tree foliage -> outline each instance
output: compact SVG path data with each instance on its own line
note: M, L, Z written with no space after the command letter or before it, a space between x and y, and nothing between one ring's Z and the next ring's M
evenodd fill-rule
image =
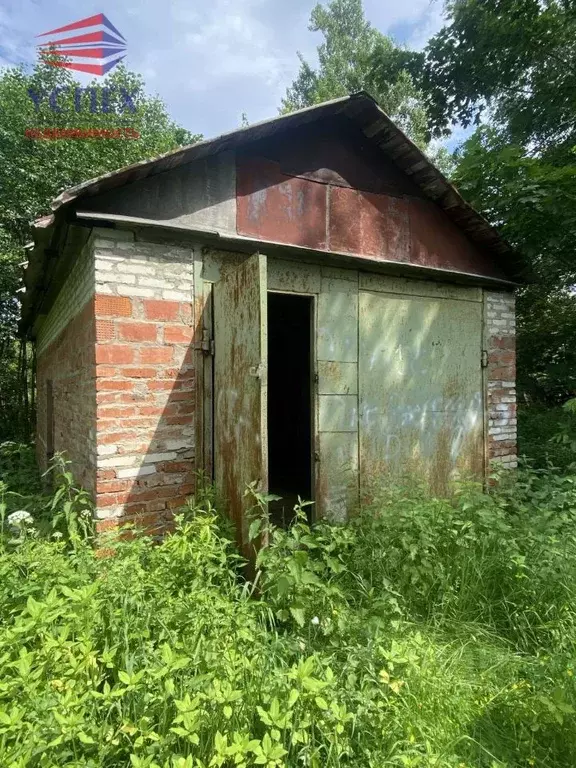
M169 117L161 99L147 95L142 77L120 66L103 78L82 88L68 69L53 66L49 58L40 60L31 72L19 67L4 69L0 74L0 220L0 361L0 435L6 437L22 433L26 421L17 403L17 392L22 396L22 383L15 377L18 371L16 333L18 306L16 298L20 271L17 264L25 259L23 246L30 238L32 220L50 211L50 201L64 189L98 175L170 150L198 138L175 124ZM64 139L30 138L27 132L63 129L97 129L110 131L110 138Z
M464 145L457 155L458 161L454 179L465 197L486 214L529 261L533 272L533 283L518 292L518 379L521 392L532 400L563 401L576 390L576 303L572 288L576 283L576 264L573 240L576 232L576 164L554 164L544 156L529 156L521 146L509 144L502 132L493 127L482 126Z
M28 73L22 68L4 70L0 77L0 98L3 108L0 118L0 226L20 239L29 237L30 220L49 210L49 201L63 189L92 177L170 150L184 143L191 143L197 138L173 123L167 114L164 104L156 97L147 96L142 78L121 65L101 80L81 89L69 70L39 61L33 72ZM27 138L26 130L35 129L128 129L121 138L65 139L48 140Z
M464 196L490 219L531 264L535 282L518 292L518 378L522 396L530 401L561 402L576 392L576 312L573 289L576 284L576 154L576 67L573 56L576 44L576 4L562 0L498 0L488 3L477 0L453 0L446 4L447 24L428 44L421 86L426 92L432 128L437 134L448 131L451 123L479 124L474 134L457 153L454 179Z
M458 121L466 125L480 120L487 110L504 130L510 141L541 150L554 150L561 146L571 147L576 141L574 118L576 110L576 4L571 0L452 0L446 3L448 23L428 44L422 85L428 96L429 116L436 131L441 132L452 122Z
M426 144L427 123L421 95L414 82L411 72L415 55L396 46L392 39L379 32L365 18L362 0L331 0L326 6L317 4L311 14L309 30L323 33L324 41L317 48L319 64L317 70L300 55L300 71L283 98L281 112L288 112L363 90L368 91L391 117L418 143Z

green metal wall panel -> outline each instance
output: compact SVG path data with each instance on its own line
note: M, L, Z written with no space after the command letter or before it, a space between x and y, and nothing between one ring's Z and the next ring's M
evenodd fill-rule
M358 400L356 395L319 395L319 432L352 432L357 433L358 429Z
M351 362L356 363L358 358L357 337L358 295L357 283L349 280L326 278L322 278L321 292L318 298L318 313L317 346L318 360L328 361Z
M319 516L335 521L345 520L351 508L358 505L358 397L357 393L358 365L358 275L341 270L330 270L323 268L320 293L317 302L317 353L318 387L317 450L318 454L316 503Z
M445 492L451 479L459 472L481 475L483 470L483 402L481 353L482 305L473 301L359 291L359 374L360 396L359 457L362 489L367 491L371 483L386 476L420 478L435 492ZM465 289L461 289L466 300L471 296Z
M356 395L358 390L357 387L357 362L318 361L318 393L321 395Z
M349 514L358 504L358 432L319 432L317 439L318 454L320 459L318 476L316 504L319 516L334 522L342 522L346 520Z

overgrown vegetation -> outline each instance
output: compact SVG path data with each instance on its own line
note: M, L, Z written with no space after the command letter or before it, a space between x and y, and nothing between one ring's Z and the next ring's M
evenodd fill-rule
M51 66L49 57L40 58L32 71L19 67L1 68L0 73L0 215L0 440L15 439L29 440L33 431L34 411L33 353L30 345L25 345L16 338L20 307L17 296L25 256L24 245L31 240L31 222L50 211L51 201L64 189L93 177L170 150L201 138L173 123L159 97L148 95L142 77L120 65L100 80L82 88L69 69ZM121 129L121 137L112 139L32 139L25 132L36 129L87 129Z
M95 550L89 530L78 527L86 504L60 470L60 494L21 499L3 486L0 513L0 765L5 766L149 767L256 766L574 766L576 759L574 652L576 629L576 478L526 471L488 496L472 485L462 485L452 500L429 499L416 489L382 492L346 526L307 525L303 511L290 531L270 529L270 544L260 552L257 585L245 581L242 565L208 492L196 497L180 515L174 532L159 545L147 536L111 538ZM11 446L12 478L20 472ZM56 531L43 524L57 513Z

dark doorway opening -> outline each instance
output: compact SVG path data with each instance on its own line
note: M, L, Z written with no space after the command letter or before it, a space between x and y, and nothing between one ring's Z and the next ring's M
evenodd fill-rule
M281 501L270 503L269 508L273 523L287 527L294 517L293 508L299 495L303 500L313 500L312 417L312 353L313 297L275 293L268 293L268 484L270 493L282 496Z

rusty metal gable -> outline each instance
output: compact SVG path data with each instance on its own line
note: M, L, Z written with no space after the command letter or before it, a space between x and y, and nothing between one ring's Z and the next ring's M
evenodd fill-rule
M332 120L320 120L313 124L300 127L283 136L275 136L253 143L237 151L237 230L239 235L261 240L349 255L378 262L442 269L448 272L505 280L506 276L497 256L472 242L450 219L442 209L426 197L409 176L402 172L374 146L347 117L339 116Z
M249 158L262 158L278 164L280 172L285 175L307 179L321 183L357 189L362 191L397 196L407 195L425 197L422 192L409 176L402 172L343 114L294 128L288 135L277 135L248 144L235 152L239 162Z
M250 143L292 130L327 118L333 119L343 115L355 125L372 145L380 150L399 170L408 175L422 192L441 207L471 240L493 251L502 258L502 265L508 276L517 278L524 265L522 260L489 222L471 207L418 147L392 121L369 94L361 92L356 94L320 104L225 134L110 173L71 188L62 193L53 203L53 211L78 201L159 173L163 173L184 164L227 150L237 149Z
M92 211L115 190L114 198L119 202L130 185L136 185L132 192L147 189L154 178L164 174L165 178L152 184L159 196L173 170L225 153L242 151L256 142L280 137L285 143L294 131L326 121L340 127L346 123L362 138L364 151L380 158L397 180L401 177L400 189L404 183L412 186L414 200L418 195L433 202L469 241L492 255L507 280L519 282L530 279L530 273L526 263L486 220L471 207L423 153L393 122L367 93L361 92L243 128L98 177L64 191L52 204L53 214L38 221L34 229L34 247L29 254L29 265L24 276L26 291L22 303L22 333L29 328L38 310L38 304L47 288L45 275L49 272L50 255L59 254L59 244L66 239L66 231L77 210ZM177 215L164 220L167 226L184 222L186 228L210 229L189 216L189 211L180 209ZM104 204L110 218L119 215L115 207ZM291 171L302 170L297 163ZM362 190L363 179L355 187ZM187 175L187 169L182 169L181 174Z

